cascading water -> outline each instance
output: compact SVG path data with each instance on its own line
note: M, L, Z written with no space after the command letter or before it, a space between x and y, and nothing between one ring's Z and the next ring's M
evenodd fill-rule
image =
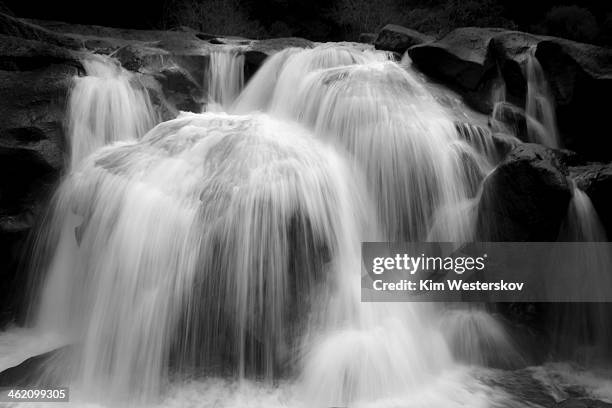
M525 68L525 76L527 80L526 113L528 118L534 119L526 121L530 140L539 142L549 147L556 148L560 147L556 119L554 100L543 70L535 54L535 47L529 51Z
M117 397L157 396L173 363L181 372L196 365L207 371L228 359L239 375L254 373L270 379L291 360L301 331L300 316L306 316L314 284L335 287L339 268L359 274L358 255L359 236L364 236L356 220L367 220L358 183L350 183L349 170L338 156L309 137L302 129L261 116L228 116L224 114L184 115L153 129L143 140L105 149L87 159L80 171L66 180L59 191L54 224L61 230L37 318L37 327L72 334L76 350L59 368L55 363L52 374L75 380L88 392L111 391Z
M459 241L472 239L472 209L483 176L490 170L485 141L479 150L464 142L480 130L456 127L454 119L409 68L394 64L385 53L328 44L310 49L286 49L269 58L234 102L240 79L238 50L211 54L209 100L232 113L182 114L179 118L159 125L139 140L133 139L102 148L86 158L62 184L52 205L49 227L40 238L37 264L43 284L34 319L35 333L64 338L73 345L46 365L40 383L70 385L72 401L113 406L136 403L183 407L326 407L521 406L503 391L478 379L485 365L513 367L521 361L501 322L479 308L441 312L430 305L414 303L361 303L359 242L371 240L427 240ZM580 220L589 212L580 193L574 195Z
M610 356L610 347L612 343L612 332L609 323L612 319L612 307L605 303L596 303L586 304L577 303L554 305L550 318L550 323L554 336L556 350L561 356L593 363L603 361ZM607 237L596 211L588 195L573 183L573 194L564 223L559 234L559 241L586 242L589 247L588 251L577 247L567 259L572 260L558 266L558 274L561 280L565 274L575 274L578 270L583 274L591 274L595 271L607 271L612 263L612 257L606 245ZM612 278L607 272L596 276L585 275L583 281L591 283L592 287L580 288L595 295L609 293L612 289Z
M275 88L268 110L274 114L298 121L313 129L316 135L349 152L357 164L364 169L372 194L376 198L379 217L385 231L385 238L393 240L415 240L427 238L438 212L453 208L469 198L470 193L480 180L470 180L460 159L461 154L472 154L476 161L476 156L459 138L451 118L439 105L416 78L388 59L387 55L341 47L322 46L286 55L277 83L268 85ZM457 223L439 223L446 228L436 233L448 240L464 240L469 238L466 229ZM262 105L249 107L259 110ZM239 110L248 109L243 104Z
M70 148L70 161L71 167L75 167L87 156L102 146L118 141L126 141L138 139L154 126L159 120L158 116L152 106L146 89L136 81L132 74L125 70L116 62L110 58L97 55L90 55L82 61L87 76L75 77L69 100L68 116L68 136Z
M527 87L524 109L507 102L507 96L506 85L499 72L498 79L492 87L491 100L493 107L491 118L491 124L494 131L505 133L521 138L522 136L527 141L544 145L551 148L557 148L561 147L557 128L555 108L555 101L544 72L535 54L537 49L533 47L528 51L523 69Z
M206 111L226 111L240 93L244 85L244 63L245 57L241 50L236 48L223 48L223 49L211 51L207 73L208 97Z

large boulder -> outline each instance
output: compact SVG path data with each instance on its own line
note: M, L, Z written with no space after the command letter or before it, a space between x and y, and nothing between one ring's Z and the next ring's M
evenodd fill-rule
M568 172L557 152L535 144L521 144L513 149L505 159L485 180L478 209L477 232L479 240L488 241L554 241L558 238L559 229L567 213L568 205L572 195L571 188L567 178Z
M434 40L434 37L426 35L414 30L397 25L389 24L382 28L376 37L374 44L376 49L391 51L402 54L410 47L429 42Z
M545 73L556 101L558 122L562 135L564 147L577 151L594 160L612 160L612 140L602 129L609 128L609 98L612 93L612 49L560 39L549 38L540 42L537 47L536 56Z
M408 49L408 53L415 66L427 74L442 81L463 95L467 103L484 113L490 113L492 107L489 96L491 91L491 85L497 74L495 63L489 56L489 42L495 36L503 32L503 29L467 27L454 30L444 37L436 41L414 46Z

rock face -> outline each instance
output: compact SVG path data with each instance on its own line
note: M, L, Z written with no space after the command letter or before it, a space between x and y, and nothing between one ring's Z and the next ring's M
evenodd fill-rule
M59 36L26 24L20 26L17 20L0 15L0 32L26 36L18 37L0 34L0 116L2 120L0 124L0 266L0 324L12 316L19 307L22 299L15 294L22 293L26 283L23 274L16 274L26 238L46 198L50 193L63 168L65 147L64 136L64 110L73 77L83 71L76 52L58 45L64 42Z
M612 160L612 139L601 130L608 128L610 105L609 98L612 92L612 49L606 48L559 39L548 39L538 43L536 54L546 75L557 104L557 116L559 127L563 132L564 147L574 150L596 160Z
M568 205L572 195L567 178L568 173L557 152L535 144L521 144L512 150L502 163L485 179L478 210L477 233L479 240L488 241L556 241L559 229L567 213Z
M567 40L493 28L458 28L439 40L411 47L408 52L415 65L425 73L442 81L459 92L470 105L484 113L491 113L493 107L492 92L501 77L506 86L507 101L519 106L525 106L527 83L525 68L529 53L534 52L544 72L556 102L557 117L564 147L574 150L596 160L612 159L612 141L601 135L600 129L607 127L606 109L608 96L612 90L612 49L583 44Z
M388 24L378 33L374 42L375 48L377 49L396 52L402 54L410 47L432 41L434 38L411 29L396 25Z

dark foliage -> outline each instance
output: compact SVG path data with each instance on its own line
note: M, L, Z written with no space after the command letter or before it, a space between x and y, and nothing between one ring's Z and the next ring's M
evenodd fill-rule
M430 34L440 35L460 26L493 26L517 29L602 44L612 44L612 3L593 0L576 0L566 3L554 0L305 0L133 0L127 4L118 0L108 0L102 3L95 3L72 0L60 0L52 2L35 2L31 0L0 0L0 9L24 17L65 21L76 23L138 28L172 28L178 26L188 26L209 33L257 38L299 36L318 41L335 40L357 40L360 33L375 32L387 23L398 24Z

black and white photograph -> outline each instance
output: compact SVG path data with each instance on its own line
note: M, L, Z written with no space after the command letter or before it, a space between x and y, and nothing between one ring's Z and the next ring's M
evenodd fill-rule
M612 90L612 2L593 0L146 0L66 1L0 0L0 407L165 408L612 408Z

